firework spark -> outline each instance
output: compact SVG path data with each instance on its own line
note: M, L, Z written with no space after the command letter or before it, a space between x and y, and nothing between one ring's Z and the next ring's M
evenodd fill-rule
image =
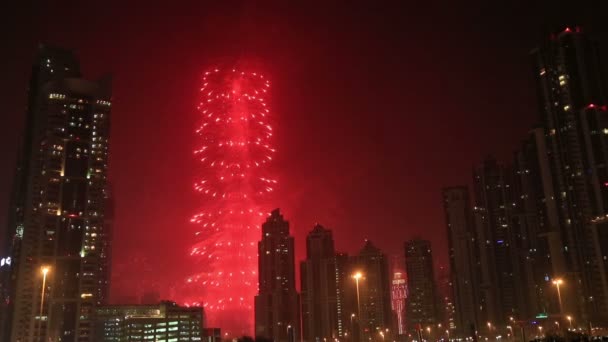
M190 255L195 259L200 270L185 280L193 290L187 304L204 306L208 319L208 325L219 327L233 336L253 331L253 299L257 291L257 242L260 236L259 227L267 213L262 210L264 199L273 191L277 181L268 175L268 165L272 161L275 150L271 145L273 132L268 120L270 113L266 100L271 84L260 74L232 69L223 70L215 69L204 73L198 107L202 119L196 133L201 144L195 148L194 155L200 163L200 177L194 184L194 190L204 196L204 208L190 219L197 226L196 241L191 248Z

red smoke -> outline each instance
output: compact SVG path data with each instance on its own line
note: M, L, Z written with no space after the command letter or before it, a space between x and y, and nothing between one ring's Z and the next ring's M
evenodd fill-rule
M203 196L202 210L191 218L191 222L197 225L196 241L189 252L198 271L187 279L181 300L190 305L202 305L205 309L209 326L220 327L231 336L251 333L253 325L253 299L257 291L257 250L256 243L260 237L260 224L266 215L262 210L264 198L272 191L277 181L267 176L267 166L272 160L272 155L275 151L270 144L272 129L267 120L269 110L265 101L270 84L263 76L253 72L245 72L234 69L215 69L205 73L200 90L200 101L198 108L201 115L200 125L196 131L199 144L193 152L200 164L199 176L194 185L194 189Z

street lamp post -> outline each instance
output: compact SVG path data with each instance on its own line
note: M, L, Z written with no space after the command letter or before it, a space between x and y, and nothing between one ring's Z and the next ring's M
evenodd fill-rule
M562 302L560 290L560 285L564 284L562 279L556 279L551 282L556 286L557 290L557 291L559 306L559 312L561 315L562 311Z
M571 316L567 316L567 320L569 321L569 328L572 329L572 318Z
M41 268L41 272L43 276L40 305L39 316L38 336L40 341L42 341L42 318L44 303L44 298L46 285L46 281L47 275L50 270L51 269L47 266L42 266Z
M351 330L351 340L355 341L355 336L358 336L356 335L355 334L354 319L356 315L353 312L350 316Z

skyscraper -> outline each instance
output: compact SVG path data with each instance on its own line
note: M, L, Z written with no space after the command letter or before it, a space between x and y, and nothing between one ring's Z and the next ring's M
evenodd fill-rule
M279 209L275 209L262 225L262 238L258 245L259 271L259 293L255 298L255 330L256 336L272 339L277 342L294 342L300 335L300 310L299 295L296 290L295 281L294 238L289 235L289 224L280 213Z
M471 204L467 187L466 186L445 188L442 192L446 220L450 267L450 277L455 313L455 324L458 333L468 335L471 325L479 326L480 320L478 316L479 306L477 297L479 293L478 282L478 257L476 247L476 237Z
M350 298L355 298L356 312L358 312L357 319L359 325L362 341L366 341L371 337L376 338L381 331L384 335L386 329L392 328L392 316L390 292L391 288L387 257L380 249L373 245L371 241L367 240L358 255L350 256L350 285L346 287Z
M413 330L419 325L424 327L438 322L438 316L436 304L436 289L434 277L432 253L430 241L426 240L415 239L405 242L405 259L408 291L409 295L406 307L407 326L409 330Z
M552 253L563 253L566 266L564 270L555 270L554 280L561 280L565 303L559 303L559 311L562 315L574 311L580 321L608 322L608 294L607 265L603 257L608 255L608 243L605 239L608 234L608 221L606 215L608 211L608 132L606 83L604 70L602 70L597 42L577 27L567 28L553 35L532 53L538 91L541 122L544 129L548 162L552 177L552 187L557 203L562 248Z
M339 285L341 278L340 268L337 263L332 232L317 224L307 236L307 258L300 263L301 276L303 337L305 341L312 341L333 340L343 335L344 321L344 314L339 301Z
M105 303L107 299L109 234L105 219L107 200L107 169L111 98L110 78L92 81L81 78L77 60L70 51L41 45L35 62L30 83L24 140L19 160L9 228L10 249L15 261L12 276L14 284L8 294L12 298L13 316L8 318L7 325L11 330L11 340L71 340L88 341L92 335L91 317L95 306Z
M512 178L511 169L491 157L487 157L474 171L473 178L476 204L474 210L478 248L480 258L481 276L480 280L481 290L480 301L487 311L482 313L484 320L493 324L506 323L511 316L522 317L523 313L521 307L522 287L516 285L521 278L521 269L517 260L516 237L512 223L513 204L512 197Z
M48 82L66 77L80 77L80 66L75 56L68 50L40 45L38 49L32 68L29 82L25 120L25 127L21 137L9 209L7 227L7 237L2 251L4 258L10 260L10 264L5 264L0 270L2 293L2 301L0 301L0 330L2 339L7 341L10 337L12 315L14 308L14 301L20 252L23 236L28 187L31 175L31 165L36 157L35 139L40 135L37 131L41 130L39 121L41 116L38 112L38 99L43 90L43 86Z

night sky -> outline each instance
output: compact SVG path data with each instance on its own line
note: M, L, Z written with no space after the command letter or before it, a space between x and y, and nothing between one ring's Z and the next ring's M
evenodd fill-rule
M273 81L270 102L276 136L277 157L273 170L280 182L271 207L281 207L296 237L298 259L304 256L305 235L318 222L333 230L338 251L356 252L367 237L390 254L401 255L404 240L418 236L432 240L438 264L446 264L445 225L440 191L443 186L470 184L472 166L490 153L506 161L537 117L529 51L550 33L577 22L600 36L606 51L608 30L606 1L576 2L579 7L554 7L558 2L509 1L505 7L496 7L493 1L467 2L445 1L443 6L418 1L399 6L342 2L286 2L266 3L225 1L189 6L179 1L160 7L148 2L99 2L93 6L74 1L42 1L0 10L4 50L0 56L0 104L0 222L6 222L6 209L26 103L27 80L37 44L42 41L76 50L86 78L96 78L109 71L114 75L110 175L115 200L113 300L119 301L148 287L157 287L164 297L171 297L170 286L187 276L188 248L195 228L187 222L202 200L193 192L196 98L202 73L216 63L232 60L262 72Z

